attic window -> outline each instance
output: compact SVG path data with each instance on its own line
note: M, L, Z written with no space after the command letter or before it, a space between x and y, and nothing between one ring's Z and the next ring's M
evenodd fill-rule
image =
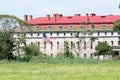
M62 29L62 25L59 25L58 28L60 31Z
M37 30L41 28L40 27L38 24L36 27Z
M72 25L69 25L68 29L71 29L69 30L73 29L73 26Z
M51 30L51 25L48 25L48 30Z
M84 26L86 25L82 24L80 25L80 29L84 29Z
M102 24L102 28L104 29L108 27L107 26L106 24Z

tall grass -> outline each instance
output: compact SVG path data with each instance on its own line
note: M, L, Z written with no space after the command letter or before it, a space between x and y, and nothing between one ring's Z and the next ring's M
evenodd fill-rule
M55 64L47 63L31 63L33 62L25 63L19 63L13 62L5 64L1 63L0 66L0 80L119 80L120 78L120 65L119 63L114 61L114 62L109 61L99 62L99 64L93 63L93 62L90 64L85 64L89 62L78 63L79 61L73 64L73 63L68 64L64 63ZM82 60L80 61L81 62L82 62Z

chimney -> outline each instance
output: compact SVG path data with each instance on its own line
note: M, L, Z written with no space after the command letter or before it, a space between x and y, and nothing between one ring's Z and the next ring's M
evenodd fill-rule
M62 17L64 15L60 14L59 17Z
M92 16L92 17L97 15L95 13L91 13L90 16Z
M90 23L89 22L89 15L90 14L86 13L86 24Z
M29 20L32 20L33 18L33 16L31 15L29 15Z
M50 20L50 15L48 13L47 18L47 20Z
M57 14L52 15L54 16L54 22L56 22Z
M24 21L27 22L28 20L28 15L24 15Z
M63 16L62 14L57 14L59 13L52 15L57 18L59 18Z
M82 16L80 14L76 14L73 16Z

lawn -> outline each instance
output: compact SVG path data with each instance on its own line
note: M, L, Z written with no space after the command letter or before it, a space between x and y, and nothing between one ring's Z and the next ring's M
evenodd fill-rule
M118 62L103 62L99 63L92 63L88 64L80 63L73 64L61 63L57 64L43 63L1 63L0 66L0 80L120 80L120 63Z

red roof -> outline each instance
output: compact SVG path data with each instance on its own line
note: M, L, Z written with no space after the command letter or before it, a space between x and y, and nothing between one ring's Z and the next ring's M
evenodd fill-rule
M62 16L58 17L57 15L56 19L53 15L53 17L49 17L49 19L47 15L47 17L40 17L27 21L27 23L32 24L45 24L49 25L56 24L75 24L82 23L86 23L87 19L87 16L82 16L78 15L80 16ZM95 23L93 24L98 23L112 23L120 19L120 15L114 15L102 16L98 16L94 15L92 16L88 16L89 23Z

